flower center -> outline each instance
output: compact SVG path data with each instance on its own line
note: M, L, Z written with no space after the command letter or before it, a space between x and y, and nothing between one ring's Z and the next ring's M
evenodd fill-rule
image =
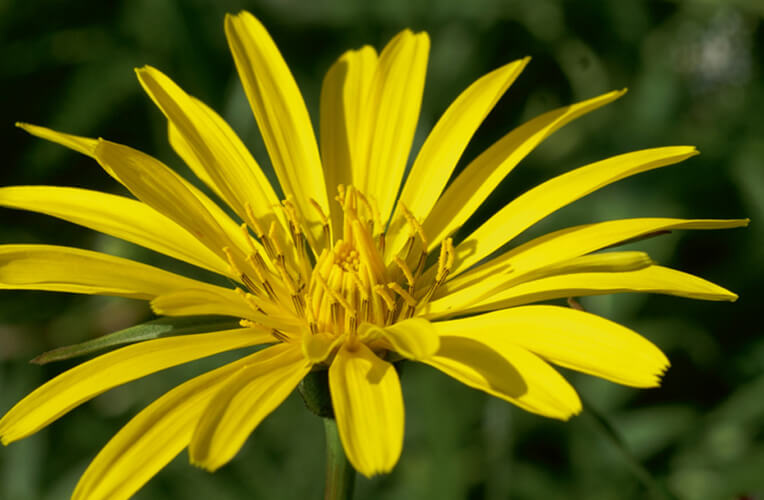
M231 265L249 291L239 290L259 315L287 318L297 316L305 323L312 334L328 333L334 336L355 335L360 324L369 323L384 326L412 317L418 308L425 304L445 279L453 263L453 245L450 238L442 243L434 279L424 280L422 275L427 259L427 241L418 221L404 208L409 236L403 249L385 263L385 235L374 202L352 187L339 186L336 199L342 210L341 237L331 234L327 217L315 206L324 221L325 244L321 250L313 248L314 264L307 254L304 233L291 203L284 201L284 215L289 227L289 234L280 234L275 221L266 232L254 221L253 229L257 239L252 238L246 223L241 227L250 243L251 253L245 257L246 266L240 265L232 251L225 249ZM283 341L290 336L284 332L273 330L273 335ZM259 324L256 318L242 320L243 325Z

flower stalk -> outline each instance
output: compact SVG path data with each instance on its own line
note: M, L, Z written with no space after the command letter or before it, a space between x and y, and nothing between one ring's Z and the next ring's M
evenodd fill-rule
M336 420L333 418L323 418L326 440L326 478L324 500L348 500L352 498L356 473L346 456L339 435Z

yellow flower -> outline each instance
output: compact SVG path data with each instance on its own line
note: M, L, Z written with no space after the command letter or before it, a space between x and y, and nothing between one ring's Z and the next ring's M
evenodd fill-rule
M404 413L399 377L391 362L403 358L424 362L466 384L541 415L565 420L582 410L578 395L548 362L635 387L655 387L669 362L657 347L627 328L594 315L566 307L526 304L564 297L635 291L670 294L706 300L736 300L735 294L699 278L653 264L644 252L594 252L636 238L665 230L730 228L747 225L747 220L624 219L566 228L494 255L522 231L564 205L627 176L678 162L696 154L693 147L666 147L628 153L588 165L552 179L516 198L458 243L451 238L505 176L541 141L570 121L623 95L617 91L546 113L513 130L472 161L449 185L450 176L476 129L529 60L518 60L492 71L464 90L439 119L418 154L398 196L419 114L429 47L428 35L403 31L378 54L369 46L345 53L327 72L320 97L320 150L305 105L287 65L263 25L246 11L224 20L228 43L283 192L282 202L240 139L214 111L186 93L156 68L137 69L140 84L168 119L170 144L199 178L240 218L240 226L208 197L156 159L125 146L19 123L24 130L92 157L139 200L75 188L55 187L8 187L0 189L0 205L45 213L143 246L235 280L235 289L212 285L129 260L80 249L45 245L0 245L0 287L111 295L150 300L155 313L168 316L225 315L241 319L241 328L139 342L102 355L61 374L23 399L0 420L1 439L5 445L34 433L82 403L111 388L169 367L236 348L268 343L266 348L179 385L139 413L100 451L77 485L73 498L104 499L128 498L187 446L193 463L213 471L231 460L260 421L278 406L312 368L327 369L332 402L342 443L353 466L366 477L391 470L402 452Z

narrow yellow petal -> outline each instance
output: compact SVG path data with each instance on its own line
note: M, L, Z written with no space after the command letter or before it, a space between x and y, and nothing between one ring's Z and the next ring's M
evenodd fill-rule
M54 131L47 128L25 123L17 122L16 126L35 136L61 145L87 156L93 157L97 144L97 140Z
M389 472L397 462L402 450L404 431L404 407L399 379L394 366L380 359L365 345L358 343L352 351L345 345L338 352L329 370L329 382L332 401L340 437L349 460L355 469L366 477Z
M319 153L309 115L298 87L281 54L266 29L257 19L247 12L243 11L237 15L227 15L225 21L225 33L240 77L271 159L272 164L285 193L290 196L308 225L313 246L322 240L322 229L320 217L309 201L314 200L327 215L330 211Z
M408 159L420 111L430 44L429 36L424 32L415 34L407 30L397 35L384 49L381 53L369 94L368 105L365 115L365 122L361 128L369 135L358 139L361 144L369 144L365 149L366 156L365 177L354 180L365 194L377 203L382 223L387 223L397 196Z
M380 338L386 340L395 351L404 357L415 360L421 360L429 358L437 352L439 345L439 338L437 332L430 322L421 318L412 318L384 327L380 327L366 322L359 327L359 337L365 341L371 341Z
M362 185L358 182L367 173L368 143L368 129L372 124L365 119L369 108L369 97L378 65L378 55L375 49L369 46L365 46L357 51L353 51L348 60L348 73L345 81L343 95L343 103L351 157L352 176L353 184L357 186ZM329 189L337 189L333 185L328 184Z
M517 164L544 140L560 128L578 117L595 110L615 100L624 94L626 90L610 92L594 98L550 111L535 118L513 130L486 150L467 166L448 187L436 204L423 225L430 242L430 251L445 238L461 227L480 205Z
M726 301L736 301L737 295L717 285L698 277L672 269L660 266L651 266L644 269L626 272L586 272L551 276L522 283L492 295L460 311L472 313L561 298L631 292L656 293L681 296L701 300Z
M311 368L306 361L298 344L279 344L260 351L249 358L249 363L223 384L206 406L193 435L189 448L191 462L210 471L214 471L229 462L235 455L258 424L285 400Z
M105 171L116 180L130 189L110 162L105 162L98 158L97 151L99 144L109 144L116 147L117 161L119 161L119 152L127 153L128 159L124 160L128 164L136 158L147 158L152 167L159 170L170 170L158 161L130 148L105 141L76 136L59 132L42 127L25 124L16 124L26 131L34 135L72 149L96 160ZM174 176L173 184L179 184L183 191L190 192L196 199L198 204L203 206L226 236L228 241L234 242L237 248L244 248L248 245L239 226L229 216L197 188L172 172L169 173ZM169 212L159 212L177 222ZM220 257L225 258L219 253L219 248L215 249L210 248ZM197 239L200 235L193 231L190 231ZM166 172L158 172L158 175L162 175ZM259 242L253 243L259 248Z
M72 496L72 500L127 500L186 447L190 442L192 434L205 407L220 386L234 373L249 362L253 355L251 355L187 381L160 397L130 420L106 445L96 456L80 479Z
M694 147L665 147L634 152L609 158L574 170L558 176L528 191L505 206L483 224L456 247L457 263L451 275L457 275L485 257L535 223L560 208L592 192L618 180L649 170L676 163L697 154Z
M659 385L660 377L669 366L668 360L658 348L646 339L633 331L616 323L592 314L565 307L535 305L511 308L462 319L435 323L441 335L456 335L474 340L492 347L514 344L523 347L556 364L626 385L638 387L654 387Z
M12 245L0 245L0 289L33 290L43 290L74 293L110 295L139 299L151 299L159 295L188 288L216 288L211 285L165 271L151 266L126 259L92 251L60 246L16 244Z
M168 77L154 68L148 66L135 70L140 82L147 93L164 114L177 134L170 134L170 138L175 137L179 152L195 172L202 173L199 177L209 182L217 194L244 220L248 220L246 207L248 203L261 226L268 227L276 218L274 209L279 206L279 201L264 174L240 139L225 121L210 108L187 94Z
M639 251L611 251L606 252L583 255L542 269L534 273L528 273L524 274L525 281L551 275L588 272L621 272L632 271L645 268L654 263L647 253Z
M116 173L121 181L137 198L170 218L188 231L221 258L226 259L224 248L228 247L241 264L240 268L245 268L244 259L240 249L246 248L246 243L242 243L240 239L232 240L218 222L218 218L212 215L206 204L201 201L182 178L159 161L132 148L107 141L100 140L96 150L96 156L100 164L110 166Z
M59 375L34 391L14 406L0 421L0 439L6 444L31 435L77 406L110 389L161 370L222 352L248 346L271 342L272 338L267 331L246 328L220 332L163 338L142 342L118 349L81 364Z
M45 186L13 186L0 188L0 206L44 213L145 247L203 268L222 274L228 274L228 264L203 245L187 231L168 218L147 205L125 197L77 188Z
M331 201L338 185L352 185L356 176L353 172L365 167L365 159L359 153L358 128L366 106L366 102L377 62L377 52L369 45L357 50L347 51L334 63L325 76L321 90L320 123L321 154L328 194ZM332 227L335 238L342 234L342 210L332 210Z
M468 287L479 284L483 280L510 267L511 271L505 274L508 283L519 279L522 275L540 270L598 250L657 232L684 229L704 230L743 227L748 225L749 219L734 219L730 220L712 219L637 218L616 220L572 227L557 231L534 239L511 250L483 264L447 283L439 297L460 291L465 292Z
M485 343L471 337L463 336L461 331L441 330L442 323L433 323L441 335L441 342L438 354L424 362L470 387L480 390L516 405L525 410L548 417L566 420L581 411L581 403L576 392L558 372L544 361L524 348L508 342Z
M264 327L290 331L297 331L304 323L295 317L285 317L283 310L262 303L273 314L266 315L259 312L240 294L231 289L219 287L208 286L203 288L188 288L163 294L153 299L150 305L157 315L176 316L219 315L248 319Z
M461 93L442 115L428 136L418 154L404 185L396 211L392 219L388 233L393 236L387 243L387 253L391 256L397 255L409 237L408 232L401 230L406 226L406 221L401 212L401 204L406 207L417 220L424 221L440 195L474 133L502 96L523 70L531 58L525 58L505 65L480 78Z
M526 282L535 282L549 276L577 273L593 273L604 274L638 270L651 265L652 261L646 253L634 251L625 252L608 252L581 256L564 261L558 264L523 273L513 273L511 267L508 272L490 274L468 286L431 301L417 312L429 319L440 318L477 310L484 310L496 301L516 298L515 290L529 290L524 288ZM520 303L548 300L531 294L528 300ZM549 298L568 297L574 295L560 295ZM525 297L524 293L520 292L520 296Z

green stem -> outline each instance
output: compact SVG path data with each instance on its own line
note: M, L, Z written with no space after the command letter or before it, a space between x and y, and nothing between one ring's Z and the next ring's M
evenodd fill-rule
M325 500L350 500L352 497L355 478L355 471L347 459L339 435L336 422L333 418L323 418L326 440L326 452L327 464L326 469Z

